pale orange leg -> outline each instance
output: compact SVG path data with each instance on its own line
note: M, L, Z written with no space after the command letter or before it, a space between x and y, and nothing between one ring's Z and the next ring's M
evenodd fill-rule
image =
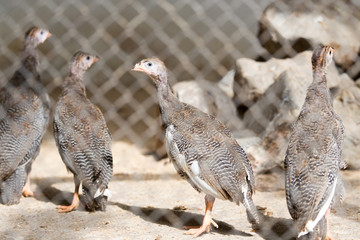
M185 229L189 229L188 231L183 234L190 235L194 235L194 237L198 237L200 235L205 232L209 232L211 227L211 224L217 228L218 228L218 225L212 220L211 216L211 212L214 204L215 198L209 195L206 195L205 198L206 209L202 224L200 227L196 227L186 226Z
M60 209L59 213L63 213L70 212L73 210L77 209L77 206L78 208L80 202L79 197L79 191L80 181L75 177L74 176L75 189L72 202L71 205L67 206L58 206L57 209Z
M325 214L325 216L327 224L327 233L326 240L335 240L335 238L331 235L330 230L329 215L330 217L330 209L329 207Z
M28 174L27 177L27 179L22 191L22 195L25 197L33 197L34 195L34 194L31 189L30 186L30 174Z

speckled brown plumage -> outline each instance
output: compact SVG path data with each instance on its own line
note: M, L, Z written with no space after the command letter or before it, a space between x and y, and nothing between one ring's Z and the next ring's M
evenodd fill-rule
M0 184L0 191L1 199L4 204L10 205L19 203L22 192L25 197L34 195L30 188L30 172L32 163L39 153L41 140L47 128L49 116L49 98L45 88L42 84L38 70L39 63L36 51L37 46L45 41L51 35L47 30L33 27L26 32L25 36L24 47L21 54L21 65L3 89L0 89Z
M211 116L190 105L180 102L171 91L167 81L167 75L165 66L159 59L155 58L143 60L134 66L133 70L143 72L147 74L152 78L156 85L163 126L165 133L165 141L168 154L174 165L178 173L183 177L197 190L205 192L206 211L202 226L198 229L192 229L188 233L197 236L204 232L210 230L210 224L217 226L215 222L211 219L211 212L213 204L216 198L233 201L238 204L243 203L247 210L249 221L255 224L259 224L259 219L256 208L251 197L255 190L254 177L250 163L245 153L235 140L229 130L220 122Z
M326 73L326 66L332 61L334 49L328 46L315 49L312 56L313 80L307 91L306 99L299 116L297 120L294 124L287 151L285 160L286 176L286 193L288 209L299 230L299 237L306 239L314 239L317 237L324 239L327 234L326 224L327 220L325 214L332 202L341 197L343 191L340 170L345 164L342 159L342 146L344 130L343 124L339 116L335 112L333 107L329 90L327 86Z
M85 86L83 82L83 74L92 64L98 60L98 57L80 51L75 53L71 61L69 74L66 78L63 85L63 90L57 103L54 115L54 135L58 149L63 161L68 169L74 174L75 190L73 201L70 206L59 206L60 212L69 212L78 207L79 201L78 191L81 182L86 207L90 211L100 210L104 211L108 196L108 184L111 178L113 168L111 146L111 136L102 113L99 108L92 104L86 96Z

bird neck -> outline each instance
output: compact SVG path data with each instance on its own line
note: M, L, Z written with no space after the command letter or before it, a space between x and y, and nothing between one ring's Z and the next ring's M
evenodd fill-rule
M21 61L21 67L15 72L13 76L10 80L10 83L15 86L21 86L21 85L25 86L30 86L31 88L35 88L42 87L40 76L38 72L38 66L39 64L37 55L36 48L32 47L28 45L25 45L20 55Z
M34 44L26 42L22 51L21 56L22 61L23 61L28 58L30 58L34 59L34 62L38 63L37 48Z
M317 71L313 71L313 80L311 84L308 89L307 99L311 101L312 100L318 100L319 98L325 100L325 103L332 106L330 91L327 85L326 73L325 70L315 70Z
M86 96L86 92L85 87L83 80L83 75L78 73L74 74L73 72L70 72L66 78L63 84L63 91L66 93L70 92L68 91L73 91L77 92L82 95Z
M159 81L156 81L156 85L158 100L160 108L162 119L164 124L167 125L172 114L174 112L178 111L181 104L179 103L181 103L172 91L167 81L167 77L165 76L161 76L159 77Z

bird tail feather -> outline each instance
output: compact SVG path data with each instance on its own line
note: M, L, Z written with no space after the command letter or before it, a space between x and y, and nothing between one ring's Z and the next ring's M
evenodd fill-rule
M243 196L243 203L246 209L248 220L252 225L253 228L255 229L259 229L260 223L260 218L256 207L253 201L247 188L243 188L242 190Z

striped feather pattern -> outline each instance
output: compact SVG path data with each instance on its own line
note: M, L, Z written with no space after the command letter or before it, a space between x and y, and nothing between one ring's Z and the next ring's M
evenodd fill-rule
M0 186L0 194L3 203L9 205L16 204L19 202L24 184L32 163L39 153L41 140L47 128L49 117L49 107L50 103L48 95L42 83L37 69L39 64L36 54L36 40L32 40L32 45L25 45L22 55L22 65L14 74L5 87L0 90ZM31 28L31 34L25 36L28 38L34 38L34 32L39 31L39 28Z
M314 78L312 83L308 89L306 99L299 116L297 120L294 124L285 159L286 179L286 195L289 212L299 228L299 233L304 235L308 234L307 238L312 239L317 236L321 237L326 235L326 228L322 229L325 212L334 200L334 195L342 195L342 185L341 181L340 168L344 165L341 156L341 146L343 141L344 127L340 118L335 112L332 104L325 73L329 52L333 48L327 47L323 47L315 50L312 58L314 74ZM307 234L312 231L315 233Z
M102 195L94 199L94 196L97 190L103 191L107 188L113 172L113 165L111 147L111 136L106 124L105 120L99 108L92 104L86 97L82 74L69 74L64 83L62 92L57 103L54 116L54 134L57 146L62 159L66 166L82 184L85 203L87 207L90 211L99 210L105 210L106 197ZM87 54L83 53L74 56L73 61L80 61Z
M242 148L238 144L229 130L220 122L211 116L190 105L180 102L172 92L167 81L166 67L159 59L155 58L143 60L134 67L137 71L143 71L152 78L156 86L163 126L166 134L165 140L168 154L174 165L178 173L186 179L196 190L201 191L213 197L233 201L238 204L243 203L247 210L249 220L253 223L259 224L259 217L257 211L251 197L254 192L255 186L254 177L250 162Z

